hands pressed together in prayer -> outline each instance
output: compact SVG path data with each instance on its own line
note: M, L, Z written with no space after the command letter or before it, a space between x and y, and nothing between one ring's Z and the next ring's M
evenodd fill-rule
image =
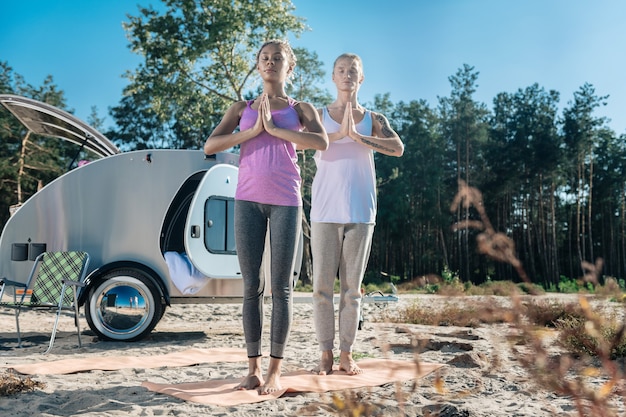
M260 96L259 100L258 117L256 122L252 128L257 135L263 132L264 130L271 134L273 129L277 129L274 124L271 113L271 108L268 95L264 93Z
M356 126L353 115L352 109L352 105L349 101L345 107L344 115L342 121L339 132L342 137L349 137L355 141L357 141L361 136L357 131Z

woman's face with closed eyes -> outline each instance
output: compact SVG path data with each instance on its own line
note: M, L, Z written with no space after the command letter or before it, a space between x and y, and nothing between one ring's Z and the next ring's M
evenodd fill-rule
M257 57L257 68L263 79L277 78L282 80L286 79L293 70L295 63L290 62L290 59L288 55L280 44L268 43L261 49Z

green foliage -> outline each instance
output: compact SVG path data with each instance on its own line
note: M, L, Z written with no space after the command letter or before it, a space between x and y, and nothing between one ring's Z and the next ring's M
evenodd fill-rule
M443 282L448 285L454 285L460 282L459 278L458 273L451 271L446 265L443 270L441 275L443 279Z
M373 358L376 357L372 354L367 352L352 352L352 357L355 361L359 361L363 359ZM334 358L337 362L339 361L339 357Z
M365 284L363 288L365 294L373 293L377 293L379 292L385 294L389 294L393 292L392 288L390 283L386 282L376 284L372 283Z
M564 293L577 293L584 289L584 285L582 287L578 281L569 279L565 276L561 276L559 282L558 287L558 291Z
M440 284L427 284L425 288L426 292L430 294L436 294L440 293L441 289L441 288Z
M269 0L261 2L252 2L244 0L203 0L191 2L184 0L169 0L163 13L151 8L139 7L139 15L132 16L124 25L129 37L131 50L143 57L143 62L137 69L127 74L130 83L125 89L121 104L112 110L118 129L109 134L129 149L152 148L200 148L227 108L235 101L241 100L255 89L255 54L265 40L276 38L287 38L289 34L297 36L305 29L304 19L293 15L295 7L290 0ZM298 94L312 93L323 100L323 96L314 86L322 75L319 71L308 75L304 69L312 70L317 55L306 55L302 50L303 64L300 68L298 82L309 84L308 89L299 84Z
M299 280L296 284L295 288L293 289L297 292L313 292L313 287L311 283L303 283L303 282Z

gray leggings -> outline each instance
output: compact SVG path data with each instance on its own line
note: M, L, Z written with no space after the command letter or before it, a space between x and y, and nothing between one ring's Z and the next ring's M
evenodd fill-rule
M265 283L261 270L268 226L271 258L270 264L272 305L272 312L270 332L270 357L282 358L290 330L292 318L292 300L295 256L301 228L301 207L269 205L240 200L235 201L235 236L240 267L244 285L243 312L243 325L248 357L257 357L262 355L261 341L263 325L263 298Z
M314 321L318 343L322 351L332 350L334 346L335 328L334 299L334 281L339 276L340 284L340 298L338 318L339 324L339 347L341 351L350 352L355 341L359 318L361 298L360 288L367 266L375 224L355 223L344 224L311 222L311 245L313 261L313 285L314 289L313 302Z

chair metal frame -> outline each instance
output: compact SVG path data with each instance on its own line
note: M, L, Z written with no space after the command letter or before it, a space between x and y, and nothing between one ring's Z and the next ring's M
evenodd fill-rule
M88 253L80 251L59 251L55 252L44 252L36 257L27 281L24 283L0 277L0 307L15 309L15 315L18 343L18 347L22 347L22 341L19 320L20 311L28 309L41 309L56 310L56 316L48 348L43 354L50 352L54 344L59 320L62 310L73 310L75 323L77 331L79 347L82 347L79 320L78 289L84 287L90 259ZM45 284L52 293L54 299L58 296L58 303L40 303L32 299L44 288L38 288ZM2 301L7 288L13 288L13 301ZM30 288L34 289L30 300L25 299ZM73 299L69 301L67 291L71 287ZM21 296L18 298L18 289L21 289ZM80 270L75 270L76 266L80 266ZM50 281L58 279L59 282ZM69 265L69 269L65 269Z

